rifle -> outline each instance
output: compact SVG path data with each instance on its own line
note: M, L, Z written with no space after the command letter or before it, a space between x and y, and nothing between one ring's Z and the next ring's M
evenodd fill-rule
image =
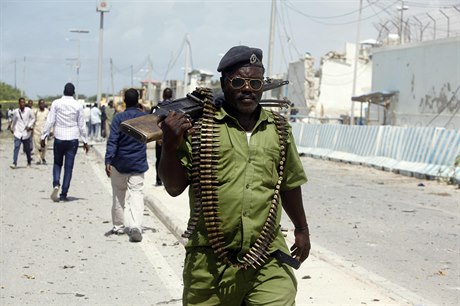
M158 127L158 123L165 119L169 112L173 111L186 114L193 121L202 117L204 102L198 97L192 93L188 93L186 97L177 99L163 105L153 108L152 113L147 115L127 120L122 122L119 127L120 131L134 138L141 143L147 143L153 141L160 140L162 137L162 130ZM291 103L288 99L280 100L269 99L267 100L261 100L260 105L267 107L276 107L287 108ZM263 86L263 91L267 91L288 84L289 80L282 81L267 79Z

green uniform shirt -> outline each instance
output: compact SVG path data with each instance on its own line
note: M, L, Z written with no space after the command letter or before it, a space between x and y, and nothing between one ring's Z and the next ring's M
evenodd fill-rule
M218 198L219 216L222 222L222 229L227 247L240 260L259 236L262 228L267 218L278 177L278 167L280 159L279 138L272 113L261 109L260 116L251 135L249 143L246 132L239 124L236 119L227 114L221 107L217 112L215 118L216 125L219 129L219 162L217 167L218 185ZM295 189L307 181L294 141L291 131L289 126L284 177L280 191ZM202 216L186 247L204 247L209 246L204 220ZM191 162L191 140L189 136L183 143L178 151L182 164L186 167L190 178ZM276 237L271 246L271 250L278 249L288 252L287 247L279 226L276 227ZM195 199L192 187L189 188L190 207L192 208ZM282 208L280 204L278 211L277 224L279 225Z

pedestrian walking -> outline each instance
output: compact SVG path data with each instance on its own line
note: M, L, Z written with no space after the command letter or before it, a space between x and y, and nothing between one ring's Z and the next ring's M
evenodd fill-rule
M9 107L8 112L7 110L7 114L8 126L11 127L11 124L13 116L14 111L12 107Z
M107 118L106 111L106 106L104 105L102 105L100 110L101 112L101 128L100 137L102 138L106 138L107 133L106 128L106 122Z
M33 155L34 155L34 143L33 139L34 134L32 129L32 133L30 138L29 139L30 144L29 146L30 150L30 154ZM34 101L31 99L29 99L25 106L33 111L33 107ZM23 148L23 152L26 154L24 145ZM32 159L33 161L33 158Z
M88 104L84 106L84 114L86 129L88 137L92 136L91 135L91 106L92 105Z
M35 163L38 165L43 164L47 164L46 159L46 145L47 139L45 139L45 147L41 147L41 135L47 119L49 112L48 108L46 106L44 99L40 99L38 103L38 108L35 112L35 116L36 120L34 125L33 136L35 151L35 155L39 160Z
M3 113L2 106L0 103L0 132L2 132L2 125Z
M14 136L14 143L13 162L9 167L16 170L20 146L22 145L27 158L27 167L30 167L32 159L31 156L30 144L30 140L33 128L35 122L35 118L31 109L26 106L25 98L22 97L18 99L19 109L14 110L10 129Z
M54 155L53 168L53 189L50 197L55 202L64 201L68 201L68 193L72 176L75 158L78 149L79 137L83 142L83 148L87 153L89 149L87 142L83 110L83 106L74 99L75 89L73 83L67 83L64 88L63 96L59 99L53 101L45 125L41 134L41 148L44 149L46 144L45 142L49 135L51 129L54 128L54 140L53 151ZM61 192L58 197L59 190L61 186L60 180L61 174L61 170L64 165L64 173Z
M111 178L112 192L112 220L113 226L112 233L117 234L128 232L131 242L140 242L142 239L142 223L144 207L144 196L143 192L144 182L144 174L148 169L146 149L146 145L137 141L133 138L119 131L119 125L126 120L146 115L147 114L137 108L139 95L137 90L130 88L125 93L124 99L126 104L126 109L124 112L114 115L109 138L106 145L105 164L106 175Z
M290 113L289 120L292 122L296 122L297 120L296 115L297 115L299 110L297 108L293 102L290 106Z
M156 169L156 182L155 186L161 186L163 185L160 177L159 176L158 171L159 163L161 158L162 144L162 140L160 139L161 140L157 140L155 145L156 159L155 165ZM158 106L161 106L171 102L173 96L173 92L171 88L165 88L162 96L163 100L159 102L158 101ZM152 111L153 113L153 108Z
M111 125L114 117L116 113L116 111L113 105L113 100L111 100L108 102L108 106L105 111L106 111L106 122L107 128L106 126L107 135L107 139L109 138L110 134Z
M190 219L185 236L189 238L184 266L184 282L183 305L294 305L297 287L294 272L285 262L296 260L302 262L308 257L310 249L309 231L302 201L301 185L307 181L295 144L288 121L280 114L263 109L259 103L263 92L264 70L262 63L262 50L245 46L237 46L230 49L221 59L217 71L222 73L220 81L224 96L214 105L211 90L200 90L197 94L204 97L204 117L195 125L182 113L170 112L161 125L163 136L162 154L159 167L160 176L167 192L173 196L179 196L189 185ZM280 225L282 207L293 222L295 241L289 252Z
M99 108L98 107L97 103L94 103L93 107L91 109L91 114L90 118L91 124L91 139L93 139L97 142L101 141L100 140L101 134L100 128L101 130L101 114L102 114Z

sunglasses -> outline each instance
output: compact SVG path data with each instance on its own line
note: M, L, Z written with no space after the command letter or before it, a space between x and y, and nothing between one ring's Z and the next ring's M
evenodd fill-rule
M231 87L236 90L240 89L247 85L254 91L258 91L262 88L263 84L263 79L253 79L247 78L235 77L231 79L229 79Z

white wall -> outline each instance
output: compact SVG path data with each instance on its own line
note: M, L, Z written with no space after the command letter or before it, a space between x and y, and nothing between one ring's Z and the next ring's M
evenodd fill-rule
M391 114L392 124L400 126L433 126L454 129L460 129L460 90L454 95L460 83L460 38L453 38L377 49L373 50L373 66L372 91L399 91Z

